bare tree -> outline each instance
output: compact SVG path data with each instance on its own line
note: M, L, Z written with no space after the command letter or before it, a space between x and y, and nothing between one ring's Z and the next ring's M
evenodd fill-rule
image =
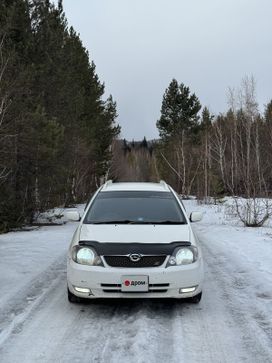
M223 118L219 116L213 126L214 136L212 143L212 157L214 160L219 166L219 168L224 187L226 190L228 186L226 180L225 159L225 153L227 145L227 140L226 135L224 131L223 124Z
M7 158L8 150L6 146L8 139L9 139L15 136L9 133L9 131L5 124L5 118L8 108L10 104L9 96L9 92L8 88L5 83L5 73L6 73L9 61L9 57L4 54L4 46L5 36L4 34L0 40L0 156L4 154L4 157L0 157L0 184L5 182L11 172L10 168L6 165L5 161Z
M237 156L239 167L241 171L240 177L242 182L245 193L246 200L235 198L235 202L237 213L242 222L247 226L261 226L272 214L272 204L269 198L267 184L265 180L265 170L262 161L260 135L260 131L262 127L262 123L258 108L258 104L256 100L256 83L253 77L245 77L242 81L241 86L238 92L238 97L239 111L236 112L236 119L238 116L238 125L236 130L238 135L239 145L237 148Z

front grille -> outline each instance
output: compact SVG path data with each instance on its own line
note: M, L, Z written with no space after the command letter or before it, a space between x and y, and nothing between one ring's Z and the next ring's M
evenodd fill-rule
M169 290L165 289L150 290L145 292L134 291L131 291L127 292L121 291L121 289L116 290L110 289L103 289L103 292L106 293L119 293L126 294L130 293L131 295L131 293L138 294L136 293L140 294L145 293L145 294L152 293L165 293Z
M135 291L137 292L125 292L121 290L121 284L111 284L101 283L101 287L104 287L103 292L108 293L122 293L124 294L129 293L133 293L137 294L138 293L143 293L141 292ZM149 284L149 290L144 293L165 293L168 291L169 283L160 283L156 284Z
M140 260L136 262L131 261L129 257L127 256L104 256L104 258L107 264L112 267L137 268L152 267L156 267L161 266L164 262L166 258L166 255L160 255L156 256L142 256Z
M149 288L165 287L169 287L169 283L161 283L157 284L149 284Z
M120 288L121 286L121 284L113 284L101 283L101 287L114 288Z

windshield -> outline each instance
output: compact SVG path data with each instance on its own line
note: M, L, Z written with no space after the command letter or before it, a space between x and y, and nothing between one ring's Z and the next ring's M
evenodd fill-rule
M85 218L84 223L97 224L112 224L116 223L129 224L185 224L187 223L183 213L177 201L171 192L134 191L115 191L113 192L100 192L91 206Z

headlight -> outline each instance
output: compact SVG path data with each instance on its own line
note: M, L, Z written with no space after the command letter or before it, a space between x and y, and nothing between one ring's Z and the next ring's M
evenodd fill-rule
M166 267L173 266L185 265L190 264L196 261L198 257L198 251L196 247L194 246L190 246L186 247L180 247L175 250L173 254L169 259Z
M94 251L88 248L82 248L78 250L76 256L77 261L79 264L92 265L93 265L95 258L95 256Z
M179 249L176 254L176 264L179 265L189 264L193 262L194 258L194 255L191 249L187 248L181 248L183 249Z
M73 261L79 264L93 266L103 266L103 263L101 259L92 248L79 246L74 246L72 250L72 257Z

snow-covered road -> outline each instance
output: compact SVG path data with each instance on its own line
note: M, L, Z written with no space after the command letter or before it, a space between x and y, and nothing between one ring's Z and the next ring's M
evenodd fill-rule
M191 362L223 363L250 362L259 363L272 362L272 237L267 230L245 229L240 227L218 224L212 224L209 218L194 226L201 242L206 263L205 288L202 301L198 306L177 301L137 300L118 300L81 304L69 304L66 295L65 257L69 242L76 224L70 223L63 226L44 227L36 231L11 233L0 236L0 285L1 289L0 304L0 362L6 363L57 362Z

